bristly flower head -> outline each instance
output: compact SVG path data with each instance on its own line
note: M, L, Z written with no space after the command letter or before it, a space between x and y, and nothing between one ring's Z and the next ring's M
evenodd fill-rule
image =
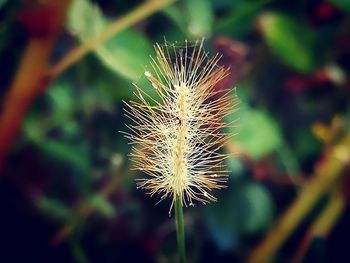
M138 186L147 190L150 195L160 194L162 200L169 196L172 198L172 205L176 197L180 197L184 206L193 205L194 199L204 203L217 200L209 191L225 187L228 172L223 163L230 155L223 153L222 148L230 136L225 130L230 124L224 122L224 117L233 111L235 102L229 90L217 90L214 86L228 74L228 70L218 65L220 58L218 54L210 59L203 50L203 42L190 47L186 42L185 47L165 46L155 45L156 55L151 61L152 73L146 70L145 75L155 89L157 96L152 96L136 85L136 90L135 94L138 100L127 103L126 116L130 118L133 123L127 126L131 131L125 135L137 146L132 147L131 159L135 169L143 171L148 177L137 182Z

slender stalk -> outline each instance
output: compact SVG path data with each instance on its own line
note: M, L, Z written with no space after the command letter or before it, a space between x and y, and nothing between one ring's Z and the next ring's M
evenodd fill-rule
M262 262L260 263L270 262L272 258L284 243L305 218L311 210L325 194L327 194L341 177L346 166L350 159L350 133L348 133L330 150L328 154L317 167L315 175L309 180L307 187L304 187L296 199L292 204L276 223L263 240L252 252L246 262L249 263Z
M183 215L183 209L181 200L181 196L177 196L175 200L174 208L175 210L175 220L176 224L177 242L178 250L179 262L181 263L185 263L186 261L185 242L184 220Z
M40 34L29 34L28 44L25 49L16 73L7 93L1 102L0 127L0 175L3 175L2 170L6 162L6 157L17 135L22 123L22 121L28 108L32 102L45 88L48 84L48 79L43 78L47 68L52 49L63 27L66 13L69 7L70 0L54 1L56 0L49 0L44 3L36 6L37 10L50 10L49 22L45 25L32 24L33 28L31 30L43 32ZM47 16L46 12L41 12L30 11L34 13L28 13L29 17L34 16L38 21L45 20ZM43 17L38 15L44 13Z
M143 19L165 8L177 0L150 0L145 2L130 12L116 20L107 27L100 33L93 37L88 40L80 46L72 50L61 60L56 64L52 66L48 73L49 77L55 78L60 74L94 49L118 33L142 20Z
M343 213L346 206L346 198L343 192L344 183L346 183L346 179L345 182L341 181L334 189L331 194L330 198L320 214L312 224L306 233L302 241L296 251L290 263L303 262L305 255L310 247L312 241L315 237L320 238L326 239L328 235L336 224L338 220Z

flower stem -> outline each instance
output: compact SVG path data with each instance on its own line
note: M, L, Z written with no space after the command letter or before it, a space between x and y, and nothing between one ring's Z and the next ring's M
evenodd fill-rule
M174 209L175 207L175 220L176 224L177 242L178 250L179 262L181 263L185 263L186 261L185 242L184 220L183 215L183 209L182 205L181 196L177 196L175 200Z

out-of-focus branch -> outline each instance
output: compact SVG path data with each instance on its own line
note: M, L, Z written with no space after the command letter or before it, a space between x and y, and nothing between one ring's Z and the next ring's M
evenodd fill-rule
M62 0L60 1L50 0L45 4L53 7L57 12L58 19L52 24L55 28L50 30L51 34L45 37L36 38L32 38L29 42L16 75L3 104L4 105L2 114L0 118L0 175L4 164L6 156L20 128L23 119L28 108L37 96L44 91L55 78L59 76L62 72L82 58L98 46L116 34L140 21L150 15L162 9L176 1L177 0L149 0L124 16L119 18L100 33L68 53L63 59L53 66L49 67L48 63L52 48L63 24L65 15L69 0Z
M75 63L83 57L88 53L113 36L128 27L136 23L146 17L158 11L175 2L177 0L149 0L144 3L131 12L119 18L98 35L85 42L85 43L69 52L65 57L50 69L48 75L52 78L54 78L61 74L62 72Z
M310 244L315 237L321 237L326 238L342 214L345 208L346 204L346 198L342 190L341 183L332 191L330 198L327 203L325 207L321 213L316 219L312 225L306 233L304 238L301 243L296 253L291 262L292 263L296 263L301 262L310 245Z
M28 107L35 98L47 85L47 80L43 77L46 73L48 61L54 44L63 26L66 12L70 1L66 0L57 1L53 0L49 0L35 9L25 12L24 21L28 23L27 28L30 33L30 39L26 48L18 69L8 93L5 97L3 104L3 110L0 117L0 171L3 166L7 154L16 136ZM40 23L48 23L44 26L39 23L33 25L33 19L37 20L42 18L48 20ZM36 17L41 14L44 17ZM45 11L39 11L40 9Z
M341 176L345 165L349 162L350 156L350 132L340 140L334 147L330 149L327 155L317 168L316 173L300 193L295 201L276 223L274 227L268 232L266 236L257 248L253 250L247 262L252 263L263 263L270 262L271 259L289 236L298 226L304 218L311 210L318 200L323 196L331 189Z
M344 210L346 203L346 199L342 191L341 187L337 187L333 192L330 199L322 212L311 227L310 231L313 237L318 236L323 237L327 237L330 232Z

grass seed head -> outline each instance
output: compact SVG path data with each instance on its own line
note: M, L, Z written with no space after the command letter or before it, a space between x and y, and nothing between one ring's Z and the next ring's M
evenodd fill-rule
M171 196L173 204L176 197L180 196L183 204L193 206L195 200L205 203L216 200L210 190L224 188L228 172L224 165L224 160L230 156L221 150L231 135L224 131L230 124L224 122L224 117L233 111L235 102L229 90L219 90L215 87L217 83L227 76L229 70L218 65L220 58L218 54L209 58L203 49L203 41L191 47L186 43L185 47L165 46L155 45L156 57L151 60L152 71L145 71L145 76L151 83L156 92L157 96L152 96L136 85L136 101L126 102L126 115L133 123L127 126L130 130L126 135L134 145L130 155L135 169L140 170L146 174L147 178L138 180L137 184L151 195L160 195L161 200Z

